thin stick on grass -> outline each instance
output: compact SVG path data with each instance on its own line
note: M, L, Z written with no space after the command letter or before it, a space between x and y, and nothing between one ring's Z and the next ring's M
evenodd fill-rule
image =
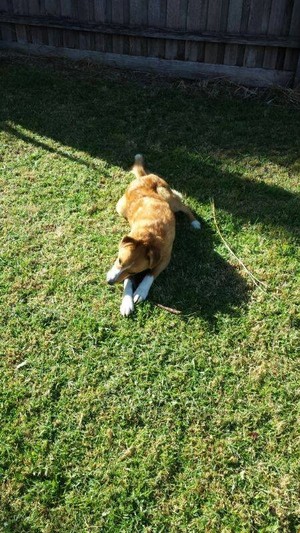
M220 230L218 223L217 223L215 206L214 199L211 199L211 204L214 222L219 236L227 249L231 254L238 262L244 269L255 285L265 292L267 292L266 289L268 288L266 284L260 280L255 276L252 273L246 266L243 262L233 251L223 236Z
M178 315L181 314L181 311L173 308L168 307L158 303L155 303L155 307L156 306L170 313Z

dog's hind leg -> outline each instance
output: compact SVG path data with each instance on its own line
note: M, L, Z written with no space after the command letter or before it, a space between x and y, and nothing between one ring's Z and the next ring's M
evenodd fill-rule
M190 221L192 226L196 229L200 229L201 225L192 212L190 208L183 203L182 199L182 195L176 191L165 187L158 187L157 192L161 196L169 203L171 210L175 213L180 211L186 214Z
M186 214L193 228L197 229L201 229L201 225L192 212L189 207L187 207L179 198L174 200L173 200L170 205L170 206L174 213L180 211Z

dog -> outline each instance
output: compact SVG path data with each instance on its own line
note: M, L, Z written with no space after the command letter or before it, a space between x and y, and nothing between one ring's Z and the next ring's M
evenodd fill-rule
M193 228L200 229L200 223L194 216L191 210L183 203L181 194L170 188L166 181L156 175L147 173L144 164L144 157L137 153L132 171L136 178L131 183L124 194L118 202L116 207L118 214L126 218L130 224L131 230L129 234L123 237L119 245L118 257L113 266L107 273L107 282L112 285L117 282L124 282L124 289L120 311L122 316L127 317L134 311L134 305L146 299L154 280L169 265L175 234L175 213L181 211L187 215ZM145 271L145 276L134 291L134 275Z

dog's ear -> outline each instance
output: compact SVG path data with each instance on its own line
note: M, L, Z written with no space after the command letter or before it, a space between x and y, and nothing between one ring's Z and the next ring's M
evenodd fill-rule
M157 247L152 246L148 248L147 255L147 256L149 260L149 268L151 269L156 265L157 265L159 261L161 256L160 252Z
M132 237L128 235L127 235L122 238L121 243L123 246L136 245L138 241Z

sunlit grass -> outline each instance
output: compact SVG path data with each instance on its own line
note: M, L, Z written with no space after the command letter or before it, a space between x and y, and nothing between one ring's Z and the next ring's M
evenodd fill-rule
M1 456L0 529L6 532L79 532L276 531L296 532L299 525L299 318L297 306L299 302L299 115L292 108L267 106L261 101L241 101L223 97L211 98L199 92L108 75L93 66L80 70L67 63L25 63L5 59L1 66L0 89L1 99L0 170L2 235L1 244ZM184 217L178 217L177 235L172 262L153 287L149 301L137 307L134 316L127 321L118 314L122 287L107 287L104 276L115 256L119 239L127 230L127 223L115 213L116 202L132 178L128 172L135 152L144 152L150 169L163 175L175 189L179 189L204 223L201 233L192 231ZM253 286L239 264L231 257L215 232L210 202L213 196L222 233L250 270L269 286L266 293ZM182 311L175 316L156 306L156 302Z

